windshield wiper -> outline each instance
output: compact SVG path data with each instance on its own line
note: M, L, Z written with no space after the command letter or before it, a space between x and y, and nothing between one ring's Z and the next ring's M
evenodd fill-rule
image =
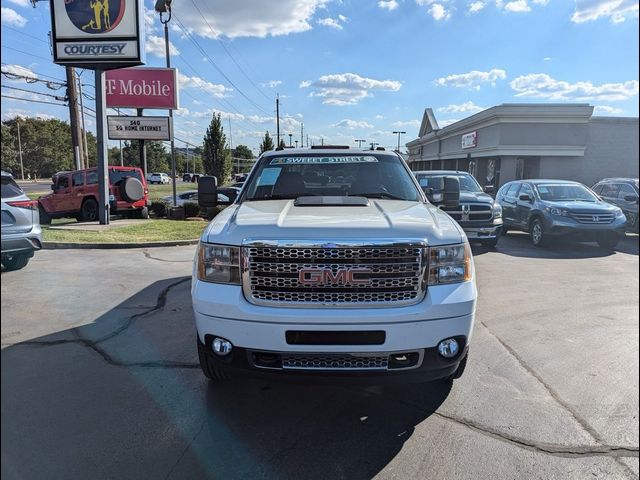
M386 199L401 200L405 200L405 198L400 197L384 192L378 192L374 193L363 193L351 194L348 196L359 196L369 198Z

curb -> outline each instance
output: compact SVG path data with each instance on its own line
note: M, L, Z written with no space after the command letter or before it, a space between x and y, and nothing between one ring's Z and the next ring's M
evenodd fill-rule
M83 243L61 242L42 242L42 248L46 250L63 249L121 249L144 248L180 246L197 245L200 239L195 239L193 240L161 241L155 242L131 243Z

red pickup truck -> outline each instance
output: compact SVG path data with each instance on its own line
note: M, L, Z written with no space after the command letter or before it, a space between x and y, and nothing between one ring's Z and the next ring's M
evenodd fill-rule
M53 218L70 217L76 218L80 221L94 221L98 219L98 173L96 168L82 170L61 172L56 173L52 178L52 193L43 196L38 199L38 206L40 214L40 223L49 224ZM111 213L124 215L133 218L148 218L148 188L141 169L136 167L109 166L108 170L109 174L109 200Z

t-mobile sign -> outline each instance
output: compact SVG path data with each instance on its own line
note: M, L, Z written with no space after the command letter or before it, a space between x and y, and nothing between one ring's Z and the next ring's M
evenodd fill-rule
M174 109L178 109L178 87L176 70L172 68L158 68L136 67L110 70L105 73L106 106L112 108Z

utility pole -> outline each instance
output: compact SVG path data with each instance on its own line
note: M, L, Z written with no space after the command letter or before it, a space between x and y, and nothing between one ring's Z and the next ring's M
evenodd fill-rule
M23 160L22 153L21 139L20 130L20 117L16 117L17 131L17 135L19 151L19 156L21 172L21 179L23 180L25 179L24 174Z
M75 169L80 170L82 161L81 132L80 127L78 107L77 88L75 72L75 67L65 67L67 84L67 97L69 105L69 114L71 131L72 149L74 153Z
M358 143L358 147L360 150L362 143L366 143L366 139L357 139L353 141Z
M306 138L306 147L309 148L309 136L307 133Z
M88 149L87 133L85 125L85 116L83 102L82 83L80 75L78 75L78 88L80 104L80 108L82 128L82 133L83 155L81 167L84 168L89 168Z
M97 161L99 213L99 223L103 225L108 225L110 221L110 214L108 164L108 159L107 142L108 134L106 121L105 108L106 91L105 86L105 71L97 69L95 71L95 92L97 147Z
M148 171L147 159L146 144L144 140L138 140L140 161L140 167L143 172L143 176L146 178ZM143 109L138 107L137 112L137 116L143 116ZM122 148L120 148L120 159L121 165L123 165L123 161Z
M279 119L280 121L279 114L279 94L277 94L276 103L276 110L277 136L277 140L276 147L278 147L280 143L280 124Z
M304 147L304 125L301 121L301 129L300 146L303 147Z
M185 172L182 174L190 172L189 171L189 167L188 169L189 161L189 143L186 143L186 161Z
M404 131L393 131L393 134L397 134L398 136L397 148L396 152L399 153L400 153L400 135L405 134L407 133Z

